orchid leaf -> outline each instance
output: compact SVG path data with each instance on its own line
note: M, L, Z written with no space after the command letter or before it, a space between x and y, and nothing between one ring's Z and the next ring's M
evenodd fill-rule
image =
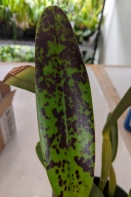
M56 197L87 197L91 190L94 177L94 164L95 152L94 147L95 143L94 134L94 123L93 116L92 101L89 81L85 67L81 57L79 49L70 23L64 12L58 6L51 6L45 9L39 21L36 34L36 44L35 48L36 58L35 62L36 74L36 84L35 88L39 130L41 149L44 161L44 165L46 169L49 180Z
M108 185L109 189L108 187L109 194L109 197L114 197L115 196L116 186L116 178L114 169L112 165L111 166L110 173L109 186Z
M112 163L115 159L117 154L118 144L118 127L117 122L116 122L111 130L110 135L111 144L112 150Z
M129 191L128 197L131 197L131 188Z
M41 150L40 142L38 142L36 146L36 153L42 165L45 167L44 165L44 161L43 156Z
M119 118L126 109L130 106L131 106L131 86L126 93L120 101L116 107L110 115L106 122L102 132L103 134L103 139L102 156L102 163L101 178L99 183L99 187L101 191L103 191L105 187L107 180L110 175L111 165L113 159L114 161L115 156L116 155L112 156L112 150L110 134L111 131L114 126ZM116 147L117 149L117 144Z
M91 190L91 194L90 192L89 197L104 197L103 193L102 193L98 187L93 183L92 189Z
M101 176L100 180L99 185L98 184L100 190L103 192L107 182L108 178L110 174L111 165L112 157L112 153L111 144L110 137L105 139L103 137L102 150L102 165Z
M106 138L110 132L112 128L116 122L125 110L130 106L131 106L131 86L126 93L120 101L114 110L111 114L103 129L103 134L105 137Z
M111 143L112 155L112 163L115 159L117 154L118 144L118 126L117 121L116 121L113 126L110 132L110 139ZM108 122L110 115L111 117L111 111L108 115L107 120Z
M14 67L5 77L3 81L6 84L10 85L23 89L27 90L31 92L35 93L35 68L32 66L27 65L25 66Z

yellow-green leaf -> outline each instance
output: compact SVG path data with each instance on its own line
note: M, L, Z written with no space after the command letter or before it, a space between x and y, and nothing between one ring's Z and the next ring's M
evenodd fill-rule
M6 84L21 88L22 89L24 89L29 91L35 93L35 68L32 66L27 65L25 66L14 67L5 77L3 81Z

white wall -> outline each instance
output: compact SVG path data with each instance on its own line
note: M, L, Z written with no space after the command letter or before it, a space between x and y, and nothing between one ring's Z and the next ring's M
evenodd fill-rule
M103 36L103 37L100 41L100 46L101 44L100 51L100 63L110 65L131 65L131 0L106 0L104 15L105 15L105 22L102 28Z

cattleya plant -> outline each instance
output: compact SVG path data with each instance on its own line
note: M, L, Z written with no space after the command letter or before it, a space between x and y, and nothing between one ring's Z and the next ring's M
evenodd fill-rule
M115 193L116 184L115 175L113 168L112 163L115 158L117 150L117 120L127 107L128 108L131 104L131 87L127 92L113 112L109 114L107 121L103 129L102 170L100 181L97 187L93 181L94 179L95 151L95 143L94 122L93 115L92 98L88 76L78 48L76 40L69 21L64 12L58 6L50 6L44 10L38 24L36 33L35 58L35 67L31 66L23 66L17 67L8 73L4 80L5 83L25 89L36 94L36 100L40 141L37 143L36 150L39 159L46 170L50 182L55 196L58 197L94 197L96 196L101 197L109 177L109 192L108 196L113 197Z

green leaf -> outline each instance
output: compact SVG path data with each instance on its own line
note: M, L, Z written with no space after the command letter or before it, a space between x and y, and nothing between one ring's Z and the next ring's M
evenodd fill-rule
M113 126L110 132L110 137L112 152L112 162L115 160L117 152L118 146L118 128L117 121L116 121ZM108 122L110 115L111 117L111 113L109 113L107 119Z
M89 197L104 197L103 193L102 193L98 187L93 183L92 189L91 190L91 194L90 192Z
M126 93L120 101L116 107L110 115L107 120L107 122L106 122L102 132L103 134L103 140L102 157L102 164L101 177L99 185L100 190L103 191L105 187L107 180L110 174L111 167L111 163L114 158L116 153L112 156L112 150L110 138L110 133L113 127L116 123L119 118L122 114L131 104L131 86ZM115 151L116 152L117 146L116 144ZM116 141L115 143L117 143Z
M5 77L3 81L6 84L10 85L23 89L27 90L31 92L35 93L35 68L32 66L25 65L27 66L14 67Z
M108 185L109 189L108 187L109 194L109 197L114 197L115 196L116 186L116 178L113 166L111 165L110 173L109 186Z
M103 134L105 137L106 139L106 135L108 138L108 135L110 132L112 128L116 122L125 110L130 106L131 106L131 86L126 93L120 101L112 113L105 125L103 129Z
M46 171L47 169L47 174L56 197L73 197L71 196L80 197L87 197L91 190L93 182L94 170L94 164L95 152L94 148L95 144L94 135L94 125L92 103L90 87L89 81L85 67L81 57L79 49L71 26L64 12L58 6L51 6L44 11L39 21L36 34L36 62L35 60L36 68L36 98L38 119L41 149L44 160Z
M131 188L129 191L128 197L131 197Z
M36 153L42 165L45 167L44 165L44 161L43 156L41 150L40 142L38 142L36 146Z
M100 190L103 192L107 182L107 180L110 174L111 165L112 157L112 153L111 144L110 137L108 138L103 138L102 149L102 165L101 176L100 180L99 185L98 184Z
M90 35L91 34L91 30L89 29L88 29L83 32L83 36L86 37Z
M118 144L118 127L117 122L116 122L111 130L110 135L111 144L112 150L112 163L115 159L117 154Z

